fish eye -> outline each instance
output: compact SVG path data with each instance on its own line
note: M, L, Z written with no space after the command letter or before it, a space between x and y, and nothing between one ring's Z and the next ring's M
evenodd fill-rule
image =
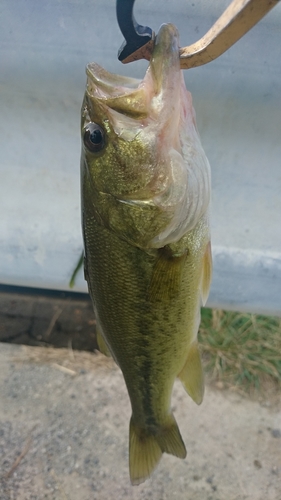
M104 148L105 144L105 134L103 128L99 125L95 123L91 122L85 127L84 131L83 140L86 147L89 151L94 152L98 152L102 150Z

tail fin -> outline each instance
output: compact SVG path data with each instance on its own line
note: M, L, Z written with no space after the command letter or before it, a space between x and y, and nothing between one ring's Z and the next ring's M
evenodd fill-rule
M137 485L145 481L151 474L159 462L162 455L162 451L155 437L144 430L135 425L131 417L130 425L129 448L129 461L130 477L132 485Z
M159 462L163 452L169 453L181 458L185 458L186 454L186 450L176 422L173 416L171 415L168 422L165 426L161 427L157 435L149 434L146 429L141 428L134 423L132 417L130 423L129 452L129 461L130 477L132 485L137 485L145 481L151 474Z

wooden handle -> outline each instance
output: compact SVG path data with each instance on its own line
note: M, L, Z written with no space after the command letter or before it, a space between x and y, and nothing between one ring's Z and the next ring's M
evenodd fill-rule
M187 69L205 64L217 58L233 45L237 41L248 31L277 4L280 0L233 0L229 6L208 32L197 42L187 47L180 48L180 60L182 69Z

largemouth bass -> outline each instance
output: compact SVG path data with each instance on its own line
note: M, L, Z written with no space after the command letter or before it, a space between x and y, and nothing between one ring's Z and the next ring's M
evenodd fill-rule
M164 451L183 459L186 455L186 449L170 407L172 390L175 378L179 377L189 395L200 405L203 397L204 383L197 338L200 316L200 304L206 301L210 284L211 270L210 237L208 215L210 196L210 168L198 136L190 92L186 90L179 60L179 43L177 30L171 23L160 27L150 63L143 81L110 74L94 62L87 66L87 86L82 109L82 154L81 167L83 232L85 249L85 275L96 314L98 342L102 352L111 354L122 370L132 406L129 442L129 470L132 484L139 484L149 476L159 461Z

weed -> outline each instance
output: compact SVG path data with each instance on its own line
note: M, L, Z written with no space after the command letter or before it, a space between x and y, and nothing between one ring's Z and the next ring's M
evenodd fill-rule
M281 319L273 317L208 309L202 309L202 319L199 332L199 340L206 370L214 380L219 381L225 384L248 390L255 389L261 391L267 387L268 383L272 383L277 387L281 388Z

